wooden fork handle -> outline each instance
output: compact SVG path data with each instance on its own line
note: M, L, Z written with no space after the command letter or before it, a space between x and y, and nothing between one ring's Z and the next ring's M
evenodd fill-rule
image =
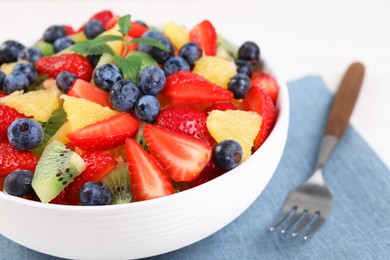
M334 136L338 139L340 139L348 125L349 120L356 102L363 82L364 74L365 69L363 64L359 63L353 63L347 70L342 80L335 96L331 110L329 114L328 120L325 132L325 136L329 135Z

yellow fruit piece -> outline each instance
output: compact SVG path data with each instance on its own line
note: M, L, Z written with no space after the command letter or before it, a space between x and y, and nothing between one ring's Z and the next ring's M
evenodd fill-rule
M65 122L57 131L53 137L49 140L49 143L53 141L58 141L64 144L67 144L69 141L68 137L67 139L67 134L70 133L70 129L69 122Z
M254 144L254 141L259 131L262 121L261 116L254 112L243 111L239 110L227 110L225 111L213 110L208 115L206 123L208 130L212 136L218 143L224 140L234 140L238 142L241 146L243 151L243 155L242 162L246 160L251 154L251 150Z
M1 65L0 70L4 72L7 75L9 75L13 70L16 65L20 63L28 63L26 62L20 61L22 62L17 62L5 63Z
M73 97L65 95L60 96L64 101L63 107L67 115L68 123L69 121L70 133L88 125L107 119L118 113L118 112L112 110L107 107L104 107L94 102L85 99Z
M218 57L204 56L197 60L194 67L193 72L204 77L210 81L226 89L231 78L237 73L236 66L234 62Z
M123 54L124 50L124 46L123 41L111 41L106 43L109 47L110 46L117 56L121 56ZM122 36L122 35L119 31L119 24L117 24L112 28L102 33L98 36L97 37L103 36L105 35Z
M81 32L73 34L69 36L66 36L71 39L75 42L83 41L87 40L87 38L84 33L85 32Z
M178 25L171 21L166 23L165 23L163 27L164 33L165 36L170 39L174 46L179 50L182 46L190 41L189 34L188 30L182 26Z
M48 121L53 111L60 107L61 103L59 97L59 93L58 89L53 89L47 90L43 89L41 90L33 91L25 93L24 95L22 91L16 91L7 96L0 99L0 103L13 108L19 112L27 116L32 116L36 120L42 122Z

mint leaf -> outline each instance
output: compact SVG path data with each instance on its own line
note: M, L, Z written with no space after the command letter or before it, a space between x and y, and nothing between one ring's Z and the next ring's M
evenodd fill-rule
M119 26L119 32L121 32L123 34L127 35L128 32L131 28L131 22L130 24L131 15L128 14L128 15L123 16L119 18L118 22Z
M105 35L91 40L87 40L78 42L71 47L70 50L74 52L79 54L90 55L100 55L104 53L114 54L113 50L107 45L105 43L113 41L123 41L123 36Z
M125 58L114 56L114 61L118 66L121 70L125 77L126 78L134 82L138 82L138 75L140 71L142 64L142 59L138 57L134 56L132 56Z
M168 47L166 45L159 41L154 39L146 38L137 38L132 40L131 39L131 43L137 43L146 44L151 46L156 47L162 50L166 51L170 51Z

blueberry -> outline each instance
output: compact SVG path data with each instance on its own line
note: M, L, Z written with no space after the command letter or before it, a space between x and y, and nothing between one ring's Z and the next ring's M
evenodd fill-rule
M86 23L84 29L84 33L88 39L92 39L104 32L104 28L102 24L99 20L93 19Z
M147 24L144 22L140 20L138 20L134 21L134 22L145 27L146 28L148 28Z
M236 167L241 161L243 153L242 149L239 143L233 140L225 140L221 142L216 146L215 146L213 155L214 159L214 163L221 168L226 170L230 170Z
M237 67L237 71L238 73L242 73L247 74L250 78L251 74L252 76L253 70L251 62L244 60L235 60L235 63Z
M35 67L35 66L30 63L19 63L14 67L12 72L14 73L16 72L20 72L24 74L28 79L30 84L34 83L37 79L38 77L38 73Z
M123 77L122 73L119 68L115 65L111 63L108 63L101 66L96 69L93 76L94 82L98 87L104 90L109 91L114 84L118 81L123 79Z
M79 193L79 197L82 204L83 205L88 206L92 206L107 205L111 203L112 199L112 192L108 185L102 182L93 182L91 181L86 183L80 188Z
M16 61L19 54L25 47L20 43L15 41L9 40L0 45L0 65L4 63L8 63Z
M178 71L190 71L190 67L188 63L181 57L180 56L176 56L169 59L164 63L164 67L163 68L166 76L167 76L174 73Z
M179 56L183 57L187 62L190 65L191 69L194 67L195 61L199 59L202 56L203 52L201 48L196 44L191 42L182 46L179 51Z
M53 25L46 29L43 36L44 41L49 43L53 43L58 39L66 36L66 30L62 27L64 26Z
M9 141L16 149L21 150L26 150L31 149L38 146L42 142L44 133L42 126L36 121L28 118L22 118L14 120L8 128L7 136Z
M153 66L148 66L141 71L139 75L139 81L138 85L143 94L148 95L152 95L154 96L161 92L161 90L165 87L166 79L165 74L164 76L164 71L157 67Z
M6 76L6 74L2 71L0 69L0 91L3 90L3 83Z
M36 48L25 48L27 49L23 49L19 54L17 58L18 61L28 61L34 64L39 58L43 57L43 53L39 50Z
M135 107L135 116L139 119L146 122L151 123L153 123L160 110L160 104L158 100L155 96L147 95L145 95L138 100Z
M251 87L251 81L249 77L246 74L242 73L238 73L230 79L228 86L228 90L232 91L235 99L241 99L245 97L248 92L250 87Z
M9 195L16 196L25 196L30 194L34 192L33 191L31 184L33 176L33 172L26 170L16 170L7 175L4 181L4 186L5 190Z
M87 59L91 62L92 66L95 68L99 61L102 55L87 55Z
M238 53L238 58L244 60L251 61L251 62L260 60L260 50L258 46L253 42L247 41L249 42L246 42L239 48Z
M130 112L134 107L141 94L136 84L131 81L127 80L120 80L113 85L109 93L110 102L114 108L118 111L123 112Z
M152 47L149 52L150 54L158 63L163 64L170 58L174 56L174 47L172 43L168 40L166 39L161 39L160 42L164 44L169 50L170 51L166 51L156 47Z
M20 90L27 92L30 84L29 80L25 75L24 73L20 72L12 72L12 73L6 76L4 80L3 87L4 93L9 94L15 91Z
M59 73L56 78L56 84L61 91L66 94L67 94L69 90L73 83L77 80L77 76L74 74L66 71L62 71L64 72Z
M57 53L69 47L70 46L74 45L75 43L71 38L67 37L60 37L62 38L58 38L53 44L54 52Z
M165 38L162 33L157 30L153 29L146 31L142 36L141 38L148 38L158 40L166 39ZM144 44L139 44L138 47L138 51L147 52L148 52L151 50L152 46Z

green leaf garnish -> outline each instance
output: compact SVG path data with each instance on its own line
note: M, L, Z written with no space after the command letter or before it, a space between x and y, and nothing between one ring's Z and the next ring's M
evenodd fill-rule
M125 77L126 78L134 82L137 82L139 73L142 65L142 61L141 58L135 56L131 56L126 58L115 56L114 58L114 62L116 63L123 73Z
M119 18L118 22L119 26L119 32L121 32L123 34L127 35L128 32L131 28L131 22L130 24L131 15L129 14L124 16L123 16Z
M137 43L146 44L160 49L166 51L170 51L168 47L166 45L159 41L154 39L146 38L137 38L132 40L131 39L131 43Z
M91 40L87 40L78 42L70 48L70 50L76 53L86 55L100 55L104 53L108 53L114 55L114 51L107 45L106 44L107 42L116 41L123 41L123 37L121 36L109 35L104 35Z

